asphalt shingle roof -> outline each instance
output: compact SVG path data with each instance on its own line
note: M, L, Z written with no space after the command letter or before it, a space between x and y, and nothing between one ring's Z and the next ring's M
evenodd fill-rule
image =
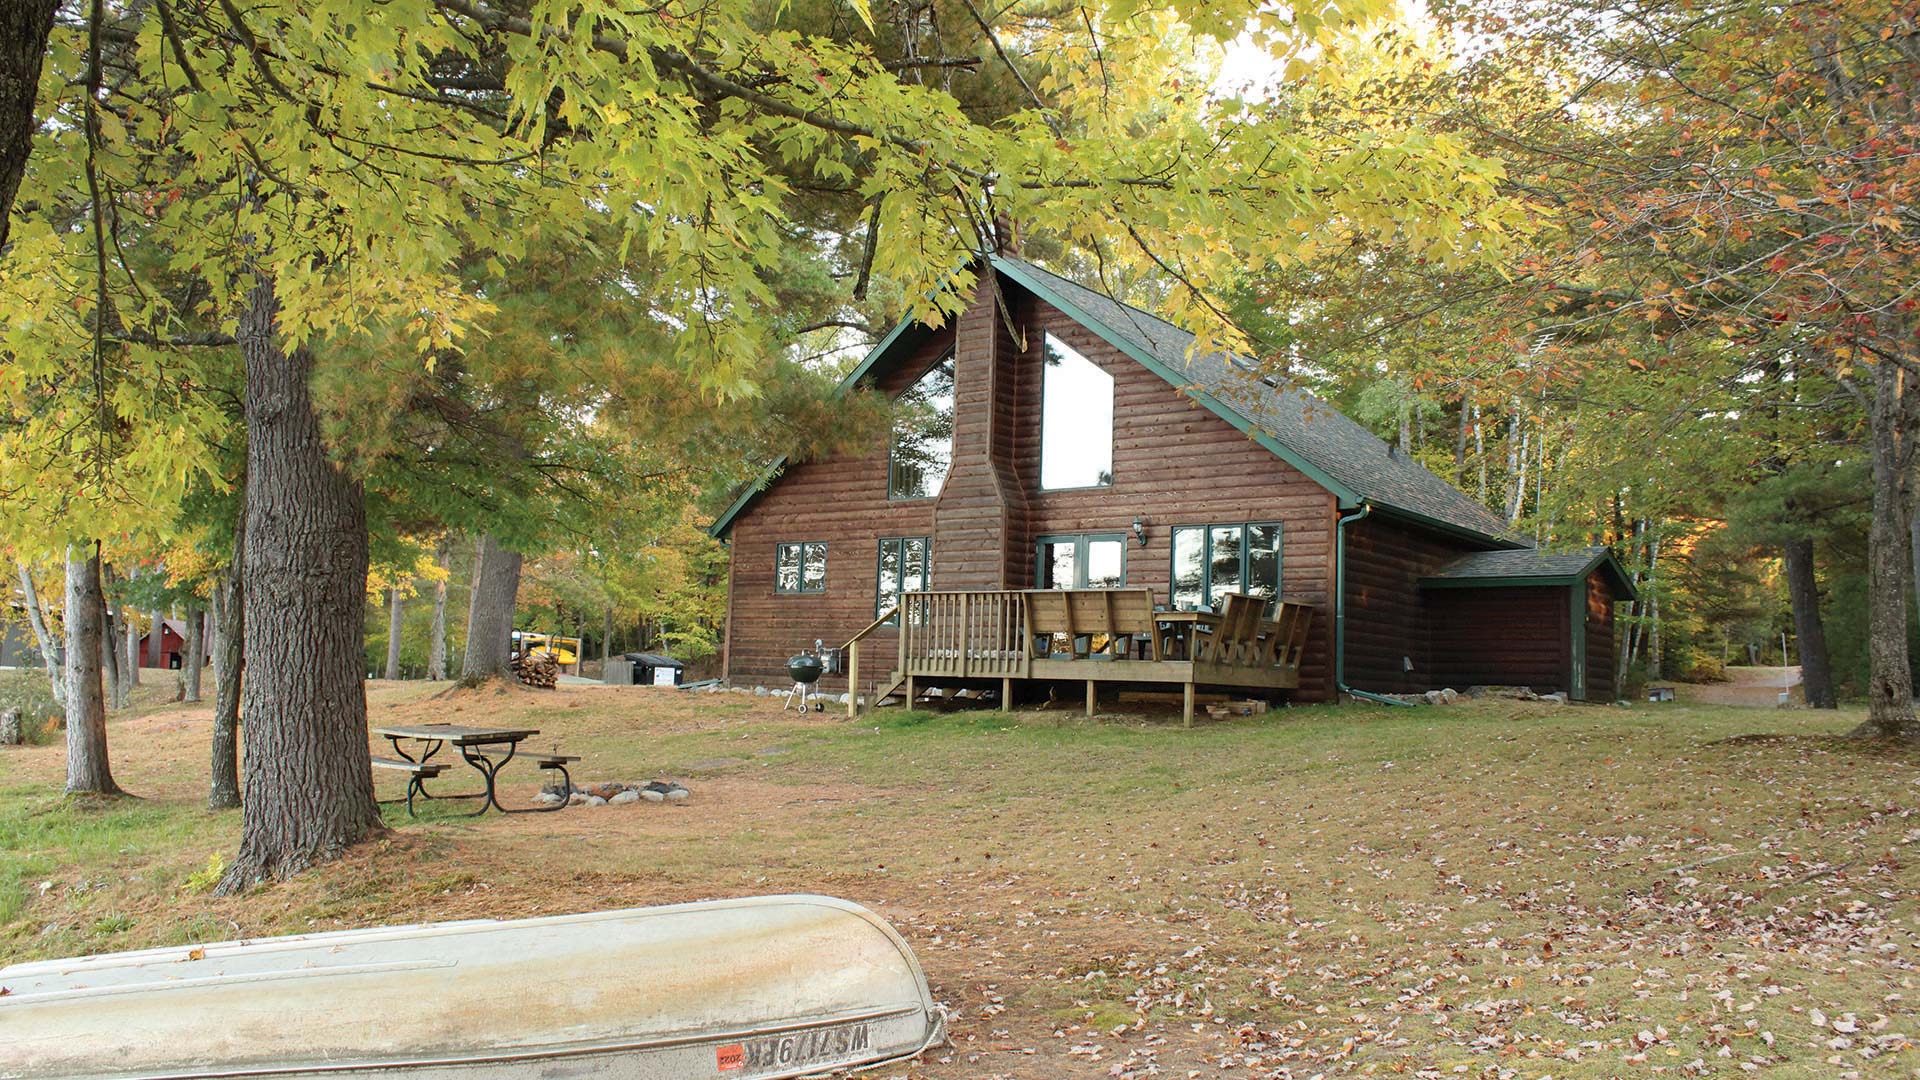
M1564 578L1584 575L1609 549L1596 546L1558 553L1543 552L1529 549L1480 551L1467 554L1442 567L1428 577L1440 579L1519 578Z
M1506 544L1526 543L1509 535L1504 522L1484 506L1316 396L1300 390L1274 386L1262 381L1253 362L1228 352L1187 356L1195 336L1171 323L1025 261L997 254L992 261L1015 277L1030 276L1045 290L1053 291L1086 316L1143 351L1286 448L1364 500L1378 506L1427 518Z

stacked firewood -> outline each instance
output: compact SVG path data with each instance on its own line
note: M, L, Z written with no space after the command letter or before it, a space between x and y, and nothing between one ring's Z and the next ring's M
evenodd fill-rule
M551 689L556 687L559 668L557 661L549 655L542 653L528 655L516 656L511 663L512 670L522 683L531 687Z

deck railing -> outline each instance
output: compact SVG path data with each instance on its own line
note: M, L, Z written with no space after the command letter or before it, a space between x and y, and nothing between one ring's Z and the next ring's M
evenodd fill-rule
M952 591L909 593L902 596L899 657L902 672L960 678L1026 678L1029 661L1024 598L1019 591Z

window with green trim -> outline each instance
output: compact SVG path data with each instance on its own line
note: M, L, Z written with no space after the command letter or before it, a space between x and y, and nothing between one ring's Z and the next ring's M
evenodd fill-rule
M1040 486L1044 491L1112 486L1114 479L1114 377L1052 334L1044 337L1041 412Z
M808 542L786 543L776 545L775 592L792 594L825 592L827 546L826 542Z
M1228 594L1239 592L1265 599L1270 614L1281 592L1281 525L1274 522L1175 527L1171 531L1171 601L1174 608L1187 611L1203 607L1219 610Z
M950 350L895 400L896 411L889 455L889 500L925 499L937 496L951 468L954 432L954 359Z
M930 537L907 537L903 538L883 538L878 541L876 584L875 617L888 608L898 606L903 593L923 591L928 588ZM888 624L898 625L897 613Z

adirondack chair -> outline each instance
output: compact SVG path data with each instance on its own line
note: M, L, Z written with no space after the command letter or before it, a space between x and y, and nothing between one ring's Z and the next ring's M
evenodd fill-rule
M1303 657L1315 611L1312 605L1294 601L1283 601L1279 605L1268 635L1271 641L1269 661L1272 665L1298 673Z
M1220 621L1205 644L1200 660L1204 663L1226 666L1236 666L1254 663L1259 641L1261 617L1264 608L1264 599L1235 592L1226 596Z

